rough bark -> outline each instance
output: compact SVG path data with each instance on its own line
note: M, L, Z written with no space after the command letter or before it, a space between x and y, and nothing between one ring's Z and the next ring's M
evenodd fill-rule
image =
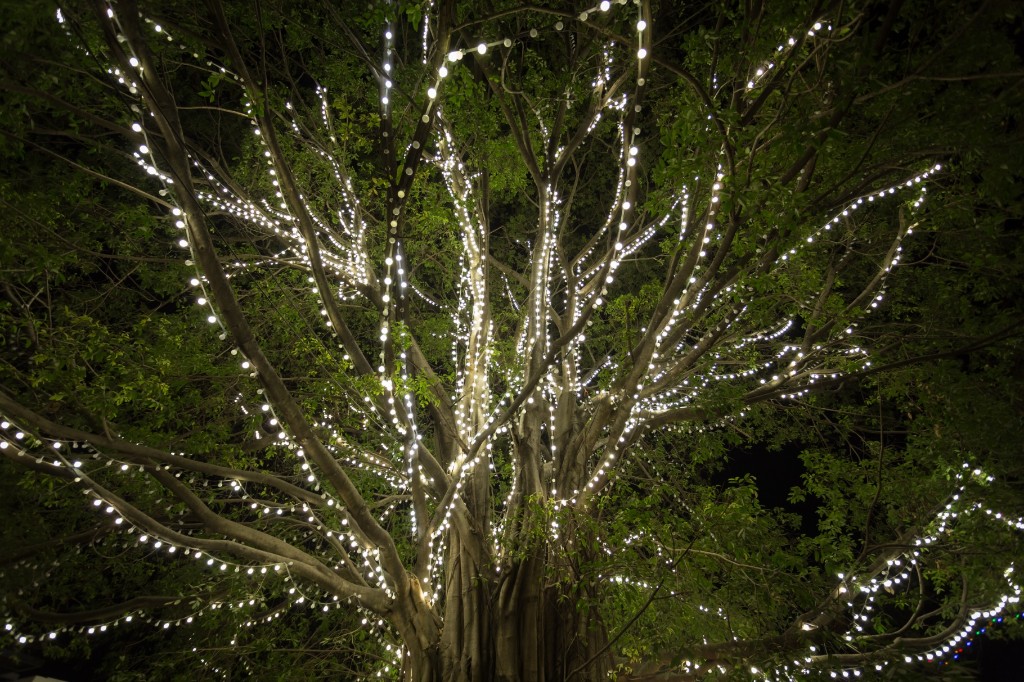
M572 569L552 547L538 547L496 573L493 567L481 563L476 537L467 538L453 530L445 568L443 626L432 620L426 602L419 593L413 601L422 605L421 611L401 614L406 626L399 629L408 649L405 679L411 682L544 682L603 679L612 665L607 631L597 614L580 607L582 596L592 603L595 595L572 579Z

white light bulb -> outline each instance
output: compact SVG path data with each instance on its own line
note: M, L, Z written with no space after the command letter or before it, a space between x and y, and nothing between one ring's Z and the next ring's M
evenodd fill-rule
M637 22L636 27L638 31L642 31L646 29L647 25L646 21L642 19Z

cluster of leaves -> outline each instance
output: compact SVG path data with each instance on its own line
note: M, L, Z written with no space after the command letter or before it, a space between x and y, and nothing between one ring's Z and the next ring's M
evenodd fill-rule
M782 251L804 242L812 228L803 217L834 207L882 177L917 170L921 159L943 155L948 166L903 257L903 266L863 336L884 372L830 386L802 401L747 407L744 419L649 434L590 517L543 509L510 552L532 553L557 520L573 546L550 576L618 636L614 648L632 663L680 649L681 635L700 633L713 642L780 631L831 585L835 573L865 566L885 543L919 527L950 490L950 473L966 458L997 476L984 495L994 508L1020 511L1020 321L1022 170L1014 154L1019 97L974 75L1014 71L1022 60L1011 45L1021 12L1007 3L1004 21L961 20L959 11L925 12L925 3L909 3L891 26L879 7L864 8L865 32L837 26L837 39L863 42L849 57L823 59L815 82L794 82L761 104L758 117L785 121L769 145L723 90L710 92L740 162L719 211L747 216L729 256L738 263L767 245ZM5 34L0 239L4 291L0 303L0 383L36 397L44 414L67 423L290 478L299 474L266 440L280 431L260 414L242 414L234 403L244 377L230 351L217 351L219 330L198 315L172 222L113 179L139 172L99 119L127 128L131 117L106 84L62 68L78 55L44 13L25 7ZM271 87L262 106L278 111L314 82L326 87L335 153L350 170L372 226L367 253L380 258L386 242L372 215L383 215L391 179L382 175L378 86L327 27L336 8L296 5L256 14L241 6L228 8L245 53L259 54L269 38L293 61L263 63ZM395 445L345 405L383 392L377 379L352 379L320 317L304 272L285 267L257 269L269 247L227 215L212 217L244 309L303 410L366 444ZM154 658L115 657L110 664L123 679L140 679L194 654L219 673L286 679L360 674L381 664L379 647L351 612L313 621L295 612L240 634L246 615L222 608L196 632L176 629ZM477 72L455 69L444 95L444 117L486 180L491 248L513 272L527 271L538 207L521 155ZM38 589L55 609L77 608L151 592L190 598L205 580L200 571L146 558L136 544L102 535L71 556L58 545L36 560L53 565L42 583L23 567L4 571L5 593ZM828 265L846 248L855 262L823 305L844 324L843 302L877 267L901 208L892 206L848 225L846 233L814 244L790 267L746 279L752 325L769 327L782 311L798 318L826 283ZM436 172L413 187L407 239L411 276L442 305L415 305L409 318L427 358L449 384L460 250L453 212ZM660 133L641 157L655 159L643 202L652 213L664 212L683 178L715 176L719 148L693 89L666 78L641 124ZM227 112L243 102L242 88L220 72L189 67L174 71L188 125L247 188L273 194L248 122ZM592 364L609 357L625 368L663 289L660 267L683 248L672 234L617 272L618 288L587 333ZM94 527L79 490L2 464L4 518L0 546L21 549ZM966 519L956 540L934 549L929 600L949 612L960 576L968 574L980 594L999 590L998 569L1021 554L1019 543L977 519ZM726 74L755 54L771 54L785 34L765 30L752 39L744 21L714 33L712 17L729 26L732 10L707 6L693 14L707 25L659 43L663 58L703 76L710 66ZM568 36L538 52L518 48L500 64L500 77L530 93L543 116L551 117L561 99L581 99L594 73L553 74L575 47ZM570 253L593 236L616 175L608 157L615 125L605 120L568 175L579 196L565 224L563 244ZM322 123L314 100L294 103L303 128L283 146L311 206L325 216L337 209L332 170L309 142ZM502 294L525 298L525 282L494 279L495 365L512 370L521 364L515 339L521 316ZM418 45L422 4L361 7L346 22L369 36L391 17L404 44ZM816 143L815 182L840 194L791 191L781 182L810 139ZM161 12L202 64L202 13L182 5ZM741 388L723 381L704 392L704 408L724 415L740 412ZM361 340L376 337L377 312L354 298L351 326ZM530 26L512 12L487 30L519 36ZM789 7L772 9L777 26L799 25L804 15ZM417 60L396 64L395 83L417 81ZM969 30L972 37L938 53L920 48ZM512 463L498 461L496 498L507 491ZM47 35L51 60L31 59L39 35ZM388 492L368 474L356 480L372 496ZM410 380L422 406L433 399L421 377ZM908 601L877 620L883 626L906 616ZM149 490L125 476L125 495L143 498ZM855 103L859 113L834 126L832 114ZM271 612L286 588L276 584L263 597ZM530 143L542 158L549 144L535 130ZM64 644L65 656L83 652L85 637ZM899 98L885 97L886 87L908 77ZM244 580L222 585L232 596L248 593ZM408 538L407 521L391 519L395 537ZM180 51L176 43L158 56L170 65ZM616 377L610 369L599 376L597 391ZM675 3L659 3L658 17L671 15ZM124 630L123 641L139 639L141 630ZM165 618L186 612L171 603Z

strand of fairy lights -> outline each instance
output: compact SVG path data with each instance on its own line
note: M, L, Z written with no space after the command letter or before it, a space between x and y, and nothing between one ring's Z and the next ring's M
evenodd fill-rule
M958 516L980 512L1012 531L1024 531L1024 518L1013 518L994 511L977 502L959 511L956 507L966 488L963 482L970 465L965 463L955 479L961 484L946 505L926 528L923 535L915 539L912 548L887 561L878 573L861 578L839 574L838 594L852 593L865 598L859 609L852 601L845 604L852 612L853 627L842 637L845 641L856 642L857 633L864 633L872 611L878 610L872 605L881 590L889 591L913 579L911 571L928 547L953 530L952 526ZM1010 591L1001 595L988 609L974 610L961 628L944 642L913 655L901 655L905 663L938 661L956 651L956 647L968 638L980 619L996 618L1010 606L1019 603L1022 588L1010 579L1014 569L1012 565L1004 572ZM760 679L798 679L793 675L826 674L833 678L860 677L863 668L850 666L835 669L828 655L818 653L817 647L810 646L805 657L793 661L794 670L787 663L774 670L760 670L751 667L750 672ZM969 475L984 485L989 483L994 479L975 468ZM701 672L701 661L683 661L683 669L689 673ZM625 576L604 576L614 584L637 584ZM880 671L897 659L875 662L874 671ZM814 630L810 624L804 624L803 630ZM638 532L631 539L640 538L645 534ZM725 667L717 666L720 672L726 672ZM628 536L625 541L628 546L632 542ZM815 664L821 664L827 667L810 667Z
M266 516L273 514L277 516L297 513L296 505L292 503L283 505L273 502L254 500L248 506L253 510L260 510L259 515ZM57 456L51 462L56 466L66 466L77 472L76 482L84 480L89 483L82 469L83 463L79 461L71 462L60 453L61 441L55 440L50 443ZM132 533L138 530L141 534L138 541L145 544L151 536L133 524L112 505L108 502L105 511L110 514L118 513L114 525L120 525L125 521L129 521L125 528L126 532ZM189 549L167 539L159 540L152 546L157 550L166 543L169 553L173 554L178 549L185 549L184 555L189 555ZM208 554L207 565L219 563L223 571L228 565L234 566L236 572L246 565L228 560L220 560ZM310 514L308 522L320 530L324 521L314 518L311 508L304 502L301 508L303 513ZM230 488L234 491L242 493L242 499L249 497L244 491L242 484L236 480L230 480ZM103 507L104 499L91 489L85 489L86 493L96 496L92 504L97 507ZM138 466L127 463L120 463L119 471L131 473ZM342 532L338 537L346 537L356 547L357 538L353 535ZM324 504L329 508L335 506L335 499L326 496ZM342 518L340 523L343 527L348 525L348 518ZM105 467L119 462L111 457ZM24 438L24 432L18 430L16 439ZM196 557L202 556L204 550L195 549ZM4 429L10 427L10 422L4 421ZM332 531L326 530L326 537L331 538ZM251 566L247 572L251 575L255 572ZM94 458L100 455L94 450ZM266 573L265 566L260 572ZM223 487L223 481L217 486Z
M609 8L611 3L607 2L603 2L596 6L602 11L606 11ZM588 10L583 12L580 16L581 20L586 20L588 13L589 12L594 10ZM508 47L508 39L506 39L500 43L504 45L504 46ZM560 21L556 27L557 31L562 29ZM477 51L483 54L485 50L481 50L477 47ZM617 3L618 4L624 4L626 3L622 1ZM631 158L630 156L630 161L635 161L632 156ZM783 255L783 261L787 256L788 255ZM499 44L497 43L493 44L495 45L489 45L492 46ZM640 31L644 30L640 27ZM819 28L816 25L815 29ZM685 231L685 227L684 229L681 231ZM641 55L641 57L646 55L644 55ZM452 60L456 60L458 59L454 59ZM761 74L759 74L760 78ZM433 95L431 95L432 99ZM610 279L609 277L609 281L610 283ZM461 54L460 57L458 58L461 58ZM427 33L423 34L426 35L426 34ZM770 65L769 68L771 68ZM793 44L792 42L791 45Z
M903 183L885 188L854 200L838 214L806 238L806 243L813 243L815 237L824 232L831 230L832 225L837 224L851 212L864 205L866 199L869 204L880 198L893 195L900 186L911 187L920 184L932 174L942 168L938 164L930 169ZM712 187L708 218L702 238L703 244L709 244L712 240L712 235L714 228L714 214L724 176L720 168ZM600 459L595 471L587 485L588 488L596 487L615 457L614 451L610 449L605 458ZM676 307L666 329L658 337L667 337L677 313L683 310L684 303L690 296L689 289L676 302ZM782 254L780 260L785 261L792 255L796 255L803 246L799 245ZM782 394L782 398L797 398L809 392L805 389L789 394ZM884 269L887 274L898 261L900 248L898 246L896 256ZM762 380L762 384L781 384L785 379L777 375L769 382ZM882 297L881 292L874 297L868 310L876 308ZM795 375L797 363L795 359L790 365L789 377ZM652 358L648 370L653 368L658 357L657 352ZM691 284L698 283L696 268L690 280ZM923 193L914 204L915 208L920 206L923 199ZM629 160L633 160L636 148L632 147ZM702 258L706 256L706 250L702 249L698 256ZM694 399L697 395L689 395L687 402ZM594 300L598 305L602 302L599 297ZM608 276L610 280L614 270L610 270ZM870 367L870 361L865 361L865 367ZM620 443L624 442L625 436L620 436ZM622 249L621 244L616 244L618 250ZM659 409L670 409L667 405ZM619 227L626 227L624 222ZM681 237L686 232L681 230ZM902 239L902 233L897 239ZM601 293L607 293L605 288ZM847 334L853 333L847 329ZM613 259L612 266L616 265Z
M144 163L144 167L148 174L157 176L160 179L164 181L165 185L172 182L169 177L161 175L155 167L150 165L146 166ZM128 86L133 93L137 90L137 85L124 79L119 72L114 72L120 82ZM180 219L181 214L180 210L176 208L173 211L174 215L179 218L177 222L177 227L184 228L184 221ZM136 122L133 126L133 130L137 133L142 133L143 131L141 126ZM149 153L149 148L145 145L140 145L140 154L145 154ZM201 286L202 281L197 277L192 280L193 286ZM221 561L220 566L221 570L227 570L228 562ZM168 551L173 552L177 549L175 545L168 543ZM211 311L210 322L215 322L216 320L215 312ZM209 565L213 565L217 561L211 557L207 562ZM148 537L149 536L143 535L140 538L140 542L146 542ZM108 9L108 15L112 20L114 17L113 12ZM200 305L204 305L206 302L202 296L199 300ZM236 571L240 570L241 564L233 564ZM107 505L107 511L110 512L114 511L113 506ZM242 362L242 369L247 369L247 361ZM195 550L197 558L203 555L199 550ZM154 546L159 547L164 543L158 540ZM138 60L132 59L133 66L138 66ZM102 505L102 501L98 499L96 501L98 506ZM1 446L6 448L8 442L4 441ZM270 406L264 405L262 410L266 411ZM60 442L54 443L54 447L59 448ZM160 27L156 26L155 31L160 32ZM213 176L208 176L208 180L214 180ZM23 434L19 430L18 437L20 438ZM123 521L123 518L119 517L117 520L118 522ZM186 242L181 246L186 246L188 245L186 240L181 240ZM253 569L249 568L249 573L253 573ZM284 434L281 432L280 436L284 439ZM255 508L257 504L253 503L253 508ZM282 510L278 509L278 514L280 514ZM280 192L278 192L278 197L281 197ZM257 135L259 134L258 128L256 131ZM334 501L333 500L329 500L329 504ZM133 529L134 528L129 528L130 533ZM271 170L271 174L273 174L274 170ZM269 512L271 510L267 509L265 511ZM128 465L122 465L123 468ZM282 209L284 205L282 201ZM273 182L276 186L276 181Z
M961 509L966 487L965 479L969 476L982 485L989 485L995 478L965 462L955 477L958 486L951 499L932 521L923 535L914 539L912 548L887 561L879 574L859 578L855 575L838 574L839 581L838 594L849 593L865 598L859 609L855 612L852 626L842 637L844 641L855 644L861 634L866 632L871 613L878 610L873 604L881 591L888 591L912 580L912 570L928 547L953 531L953 526L958 517L979 513L1015 532L1024 531L1024 518L1015 518L995 511L978 502ZM1022 586L1012 581L1015 566L1011 563L1003 573L1010 590L1002 594L987 608L972 610L962 626L943 642L919 652L881 660L873 664L873 672L878 672L901 659L906 664L933 662L948 656L962 642L967 639L979 620L996 617L1021 601ZM794 675L826 674L833 678L859 677L867 670L860 666L850 666L837 669L817 667L821 665L831 666L829 655L819 653L816 647L810 646L803 658L793 661L794 670L787 665L762 674L763 679L796 679ZM846 608L855 609L855 604L848 600ZM804 630L814 629L805 623Z
M714 219L715 206L718 202L717 192L721 189L721 183L724 177L719 167L719 172L712 187L712 193L710 199L711 205L709 212L708 221L705 226L705 230L703 236L703 243L706 244L712 242L711 233L714 228L713 217ZM680 232L680 239L686 234L686 218L685 216L686 204L684 199L683 206L683 223ZM822 28L820 22L815 24L809 34L813 38L814 32ZM675 314L670 320L669 328L661 334L666 337L671 327L671 323L675 321ZM696 276L697 271L695 271L694 275L691 279L691 284L698 282ZM685 295L676 303L679 307L687 297ZM702 250L699 255L702 258L707 255L706 250ZM796 41L791 38L787 43L792 47ZM880 297L872 302L872 307L876 307ZM760 70L757 76L759 78L764 75L764 71ZM858 206L861 200L853 204L854 209ZM826 224L823 229L830 229L830 224ZM780 45L778 49L779 53L783 50L783 46ZM813 235L806 240L809 242L813 241ZM775 64L769 63L768 68L773 68ZM870 195L869 200L874 201L874 195ZM924 178L918 177L915 182L919 182ZM787 259L789 254L784 254L783 260ZM681 311L678 307L674 312ZM838 218L831 221L838 222ZM688 198L687 194L684 193L684 197ZM637 26L642 30L643 26ZM920 204L916 201L915 206ZM718 239L718 234L714 236ZM652 359L652 364L656 357ZM928 177L926 172L925 177ZM890 194L892 192L890 187Z
M586 20L587 13L586 11L580 15L581 20ZM638 28L641 32L644 27L642 24L638 24ZM628 159L632 164L634 160L632 157ZM630 151L635 155L635 148ZM606 10L606 7L601 7L602 11ZM477 49L482 53L486 50ZM506 41L502 41L503 45L504 43L507 47ZM557 30L561 28L560 26L556 26ZM820 26L816 26L815 28L820 28ZM456 61L456 59L451 59L452 61ZM389 32L390 35L390 29ZM792 45L792 40L791 43Z
M237 209L233 206L230 207L226 204L214 203L220 208L225 208L236 209L232 212L238 212L245 209ZM160 175L158 171L152 166L146 167L146 171L152 175ZM301 239L293 228L292 232L290 234L295 237L296 242L301 245L302 240ZM251 206L247 217L251 218L258 215ZM193 281L193 286L200 286L203 281L196 277ZM211 308L210 322L216 321L216 313ZM144 144L140 150L143 153L147 153L148 149ZM136 132L142 132L141 127L136 124L134 125ZM279 216L289 220L291 217L286 214L278 214ZM202 296L199 300L200 305L204 305L206 302ZM129 84L130 89L134 92L136 88L135 84ZM274 222L275 225L274 230L279 233L281 232L275 227L280 222L276 220ZM171 180L165 176L161 176L161 178L167 183ZM184 224L183 221L179 221L178 228L183 228ZM270 224L270 219L263 218L264 222L268 225ZM247 360L242 362L243 369L248 369L245 365L247 364ZM227 564L222 562L221 567L223 571L226 568ZM282 209L286 209L286 206L282 200L281 205ZM108 11L108 15L113 19L113 15L112 11ZM214 179L212 175L208 175L208 179L212 181ZM133 59L133 65L137 65L137 60ZM279 198L283 198L278 190L277 194ZM264 405L264 412L268 409L268 405ZM156 26L156 31L160 32L160 27ZM176 213L180 216L180 211L175 209ZM255 131L258 136L259 134L258 127ZM187 241L185 240L181 240L186 242L182 246L187 246ZM212 558L207 562L212 564L213 560ZM118 79L123 83L125 82L123 78ZM276 187L277 183L276 180L272 182ZM269 173L274 174L273 168ZM208 199L212 199L212 195L207 197ZM284 434L283 433L279 435L283 438ZM197 550L197 556L201 556L200 555ZM269 157L269 152L267 154Z
M893 196L900 188L910 188L921 185L922 195L913 204L915 208L920 207L923 197L924 188L922 183L941 168L937 165L911 179L876 191L854 200L846 207L817 229L802 243L783 254L782 260L787 260L801 251L804 244L813 244L814 238L829 230L854 211L879 199ZM786 333L793 322L788 320L772 337L757 336L744 339L741 346L762 341L770 340ZM676 307L665 329L670 331L677 317L683 313L682 299L677 299ZM776 374L769 379L759 379L761 385L780 385L787 377ZM793 361L787 369L790 375L795 375L798 364L804 364L811 356L799 358L804 362ZM882 299L882 291L873 297L865 314L876 308ZM887 275L898 261L900 252L898 248L895 259L885 267ZM800 350L796 347L784 346L776 358L781 359L789 349ZM653 410L674 408L678 403L667 402ZM658 381L668 370L662 369L660 373L651 376L652 383ZM762 370L769 369L776 361L769 360L760 365ZM787 394L787 398L805 394L806 390ZM741 376L753 376L756 372L746 371ZM657 396L649 396L648 401L657 402ZM691 394L686 402L692 401L697 395ZM851 352L863 353L860 349L853 349ZM735 374L724 375L729 378L736 378ZM913 229L908 229L906 234L911 234ZM866 360L866 366L870 366L870 360ZM663 330L661 337L668 336ZM899 235L900 240L905 235ZM848 330L847 335L853 332ZM649 404L648 409L654 406Z
M140 545L150 546L155 550L164 549L167 553L173 555L180 549L184 550L180 555L185 557L192 556L197 559L206 558L206 564L215 570L226 571L232 566L235 573L241 573L243 568L248 576L260 575L265 576L269 573L281 571L285 566L281 563L253 566L216 558L198 549L194 550L167 540L154 539L129 521L124 530L128 534L139 532L136 542ZM72 630L87 634L94 634L125 623L131 623L136 616L144 614L140 609L105 622L87 626L61 628L44 636L49 639L55 639L58 633ZM194 619L209 610L227 606L235 608L230 602L211 602L205 607L189 615L167 620L143 618L144 622L154 623L158 627L166 628L192 623ZM72 463L62 458L55 465L63 464L80 471L83 462L77 461ZM17 641L23 644L35 641L34 635L17 635ZM236 608L244 608L246 603L252 607L258 599L251 597L238 603ZM93 507L102 508L105 502L100 496L93 500ZM119 514L116 509L108 504L104 510L109 514ZM5 629L9 632L16 630L13 623L8 621ZM119 515L115 520L115 524L119 525L128 518ZM56 441L52 444L54 449L59 451L60 442Z

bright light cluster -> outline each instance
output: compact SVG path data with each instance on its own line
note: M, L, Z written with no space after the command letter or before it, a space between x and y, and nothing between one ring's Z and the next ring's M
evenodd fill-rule
M735 423L747 415L702 413L723 384L742 387L745 401L801 399L820 382L869 369L871 355L858 339L857 322L878 308L914 223L898 229L872 280L848 304L848 325L822 328L812 340L789 313L767 324L750 322L759 293L739 275L725 275L722 263L734 238L723 205L730 196L728 161L723 150L701 175L686 174L660 216L643 209L647 176L642 98L655 50L642 4L628 20L636 30L627 47L608 40L591 84L597 105L582 124L587 136L607 129L616 186L578 253L561 254L571 194L563 179L544 178L537 186L537 226L528 243L531 264L524 283L510 280L489 249L491 225L480 209L481 179L444 117L445 85L453 70L567 27L562 18L504 38L474 40L432 58L430 2L420 38L427 75L408 103L416 113L417 132L400 151L390 119L399 111L394 21L378 26L383 45L376 67L384 143L396 171L384 216L369 218L339 152L327 88L315 86L317 130L307 128L308 113L286 104L287 131L330 170L329 217L293 187L288 163L251 99L243 105L260 158L256 191L240 188L209 159L189 155L203 211L221 215L274 242L273 253L256 261L227 263L231 278L283 265L309 273L303 289L320 311L323 336L338 344L344 373L365 361L375 390L362 394L345 384L349 415L325 408L309 420L331 458L347 470L375 477L395 493L371 511L377 523L407 513L411 539L425 549L420 576L425 604L438 605L445 591L446 538L465 529L469 490L508 485L487 538L498 574L505 564L503 537L527 472L516 451L517 422L527 421L541 432L541 491L555 513L545 526L553 552L566 540L558 513L585 510L609 484L646 429L662 427L704 430ZM230 559L207 540L157 524L101 484L108 476L208 476L219 496L237 503L238 519L267 528L299 527L319 565L394 599L396 582L382 561L381 548L363 530L335 487L260 383L270 369L235 346L228 351L244 382L235 400L243 418L262 422L251 436L289 457L295 482L275 489L249 472L211 473L188 453L171 453L162 469L91 447L80 461L62 443L6 418L0 446L67 470L95 508L150 555L191 558L215 575L231 573L252 578L249 598L211 603L175 620L151 619L137 611L79 631L91 634L142 618L162 630L184 625L216 609L234 609L249 614L244 629L272 621L293 607L326 612L351 606L337 595L316 588L286 562ZM404 312L414 299L440 309L440 300L417 284L403 230L420 159L440 177L461 248L457 303L451 311L451 453L436 457L424 441L423 412L411 387L417 371ZM646 255L661 239L680 252L680 264L654 319L641 329L626 361L587 356L587 335L616 298L620 268ZM965 505L965 482L911 550L900 550L878 571L839 577L836 591L854 617L844 640L855 648L885 592L912 583L919 560L963 515L983 513L1017 531L1024 526L976 503ZM880 186L850 201L824 223L801 226L776 254L766 232L753 262L766 273L794 272L842 227L881 203L917 192L910 209L922 207L926 183L941 167L936 165L897 184ZM138 90L145 77L139 55L130 54L127 65L107 71L134 102L140 118L131 125L137 165L172 198L176 184L153 150L158 144ZM167 206L175 244L194 273L188 283L199 313L228 340L228 331L207 276L195 262L197 224L207 218L171 201ZM581 459L582 477L562 491L558 473L572 453L564 452L574 417L606 413L607 425ZM374 351L365 359L345 341L336 311L344 303L360 303L376 316ZM907 662L942 658L967 636L977 621L1014 608L1021 591L1007 568L1008 592L996 603L974 613L950 640L911 656ZM800 39L790 37L746 79L748 95L754 99L795 49L833 27L816 21ZM502 296L522 318L515 361L497 357L492 302ZM801 660L753 674L776 680L826 669L829 657L812 647ZM368 616L361 623L380 640L397 671L403 655L383 620ZM288 603L264 614L260 587L271 578L288 583ZM578 13L574 21L591 23L629 0L604 0ZM650 582L617 573L601 579L632 589L651 590ZM548 167L563 165L580 147L553 145ZM356 443L341 425L346 417L360 420L366 441ZM207 60L206 65L244 90L242 75ZM36 640L8 621L5 629L23 644ZM539 136L546 142L552 133L542 114L535 112ZM629 69L631 92L617 85L616 68ZM860 676L864 667L826 670L832 676ZM569 398L586 407L576 414L560 410ZM698 611L725 621L726 613L701 604ZM685 671L701 671L701 661L686 661ZM152 31L174 41L161 26L149 21ZM499 477L498 465L506 462L511 474ZM107 15L120 33L113 9Z

